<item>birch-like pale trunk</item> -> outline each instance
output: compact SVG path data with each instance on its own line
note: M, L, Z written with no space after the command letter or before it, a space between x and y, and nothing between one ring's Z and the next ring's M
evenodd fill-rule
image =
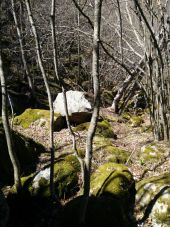
M0 54L0 78L1 84L2 102L2 120L5 133L6 140L8 149L9 156L13 167L14 173L14 182L17 192L19 192L21 188L20 169L19 161L18 161L13 145L12 135L12 131L11 131L8 117L7 102L7 92L5 74L4 76L3 69L1 53ZM5 160L4 161L5 163Z
M47 93L48 97L48 101L50 110L50 136L49 134L50 140L50 148L51 156L50 175L50 187L51 197L53 198L55 197L54 182L54 142L54 112L52 99L50 89L48 82L48 81L44 67L42 58L42 54L40 45L39 38L36 27L35 26L33 17L31 9L30 0L25 0L27 10L30 23L34 36L36 48L37 58L38 58L38 62L41 72L43 78Z
M55 20L55 14L56 4L56 0L52 0L51 5L51 16L50 14L51 21L50 19L51 25L52 36L53 50L53 58L55 73L56 78L59 84L62 89L64 106L66 119L67 125L68 128L71 136L72 136L73 150L80 163L81 167L82 178L84 178L83 165L83 160L79 156L77 148L76 137L74 132L72 128L70 123L68 109L66 93L65 89L63 85L62 80L59 74L58 61L57 40L56 37Z

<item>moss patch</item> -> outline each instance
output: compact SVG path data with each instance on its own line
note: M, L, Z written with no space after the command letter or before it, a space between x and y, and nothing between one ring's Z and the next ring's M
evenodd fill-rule
M102 121L97 123L96 134L97 135L102 136L108 138L112 138L116 139L117 138L114 132L113 131L111 124L106 120L104 120ZM90 124L88 121L87 123L83 123L74 128L75 133L77 131L81 131L88 130L89 124Z
M146 163L154 163L156 161L160 160L165 154L166 156L166 151L163 149L158 145L154 143L151 143L151 144L143 146L141 149L140 156L141 163L145 164Z
M25 112L18 116L14 118L14 123L15 125L19 125L23 127L23 128L27 128L32 124L36 122L38 125L43 127L44 126L49 127L50 115L50 111L48 110L37 109L33 109L29 108L30 109L26 109ZM65 118L60 115L61 114L55 113L54 116L54 130L58 131L59 130L64 127L65 127Z
M59 198L66 198L74 194L78 189L78 173L80 170L80 166L78 161L76 157L71 155L72 156L68 156L65 160L57 162L54 167L54 174L55 192ZM32 186L29 186L29 190L32 195L42 197L50 197L50 170L49 167L46 171L45 175L42 174L41 177L37 178L38 180L33 179Z
M128 158L128 156L129 156L127 151L118 147L112 146L107 146L106 149L106 151L110 154L108 160L108 161L118 163L122 163L122 164L126 163L126 162Z
M130 119L130 123L132 127L140 127L143 122L144 124L143 116L132 116Z
M128 195L129 189L130 189L134 183L133 177L127 167L121 164L111 163L106 163L98 168L95 172L91 177L91 193L96 196L96 195L100 195L104 193L108 193L113 195L116 197L121 198Z

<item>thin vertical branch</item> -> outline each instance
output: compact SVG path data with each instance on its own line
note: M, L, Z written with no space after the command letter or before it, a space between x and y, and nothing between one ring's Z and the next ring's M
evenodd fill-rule
M66 92L59 74L58 61L58 56L57 45L56 38L55 21L55 14L56 4L56 0L52 0L51 5L51 13L50 18L52 35L53 51L53 59L54 63L55 75L60 86L62 88L63 98L65 113L66 118L67 126L72 137L73 146L73 150L75 153L80 163L82 172L82 180L84 177L83 164L83 160L80 158L78 153L76 141L76 137L74 132L71 126L69 118L68 108L67 101Z
M29 19L31 25L32 31L34 35L35 42L38 61L38 62L41 72L43 78L47 93L48 97L48 101L50 110L50 136L49 134L50 140L50 147L51 157L50 174L50 187L51 197L53 198L55 197L54 184L54 145L54 112L52 99L50 89L45 71L42 58L42 54L39 39L39 37L35 26L30 4L30 0L25 0L26 5Z
M123 64L123 36L122 38L123 32L122 17L120 4L119 0L117 0L118 10L119 19L120 29L120 46L121 52L122 62Z
M15 3L14 0L11 0L12 10L14 20L16 28L19 41L21 53L21 56L24 69L24 72L28 81L29 88L33 99L35 98L34 89L34 87L32 79L30 75L29 70L27 64L26 57L25 55L23 42L21 30L19 26L19 22L18 21L15 7Z
M21 189L20 168L20 167L18 159L14 150L13 142L12 137L12 132L9 123L7 107L7 97L6 80L3 72L3 68L1 54L0 52L0 79L1 83L2 101L2 120L5 133L8 150L10 159L13 167L14 173L14 183L17 191L19 192Z

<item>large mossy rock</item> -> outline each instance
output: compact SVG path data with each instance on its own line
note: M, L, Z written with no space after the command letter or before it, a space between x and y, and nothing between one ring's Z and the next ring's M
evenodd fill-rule
M169 227L170 225L170 173L166 173L159 176L150 177L146 179L142 180L136 184L137 193L136 196L136 201L138 208L139 211L144 215L143 217L143 221L145 221L149 216L153 227Z
M109 138L107 138L99 136L95 136L94 139L94 155L93 153L94 159L99 160L102 158L103 158L107 161L115 163L120 163L125 164L127 161L129 156L129 152L126 150L120 147L115 146Z
M95 172L91 177L91 196L89 199L85 221L86 226L90 227L95 226L101 227L105 226L124 227L132 227L133 225L131 215L133 212L135 197L135 183L131 174L126 166L119 164L110 163L106 163L98 168ZM81 215L84 199L83 195L71 200L71 201L65 205L64 210L64 217L66 217L62 226L72 225L77 227L81 226L79 222Z
M169 150L165 149L159 145L155 143L150 143L152 144L144 145L141 149L140 156L140 160L142 164L148 163L146 164L152 164L159 161L169 154Z
M37 164L40 153L45 152L45 148L41 145L37 143L36 143L31 139L25 137L18 133L12 132L13 139L14 145L13 147L19 160L20 165L21 169L21 174L23 175L28 174L33 171L35 171L36 165ZM0 147L1 145L0 154L0 182L3 184L13 184L13 170L12 166L8 152L5 135L4 130L2 126L2 124L0 124Z
M7 223L9 215L9 208L4 195L3 194L3 193L0 189L0 227L6 227L7 225Z
M15 125L19 125L23 127L24 128L28 128L32 124L36 124L43 127L44 126L49 127L50 123L50 111L48 110L38 109L34 109L28 108L30 109L26 109L21 115L15 117L14 119L14 123ZM60 116L62 115L58 113L55 113L54 116L54 129L55 131L59 131L60 130L66 126L66 122L64 117Z
M96 133L96 135L102 136L106 138L111 138L116 139L117 137L115 133L114 133L110 123L106 120L101 120L103 121L99 121L97 124ZM81 131L88 130L89 124L91 123L87 122L85 123L83 123L74 128L74 131Z
M131 201L135 199L130 197L135 195L131 192L135 192L135 182L131 173L128 168L124 165L122 164L118 164L110 162L102 165L92 174L91 179L91 193L95 196L99 196L105 194L109 194L119 199L128 201L129 200Z
M57 162L54 166L54 179L55 193L57 196L57 198L66 198L76 193L78 189L78 174L80 171L80 166L78 161L76 157L72 155L69 155L63 160ZM35 174L32 174L29 176L22 178L23 191L27 192L32 196L34 196L44 198L49 198L50 196L50 167L48 167ZM15 193L15 188L13 188L11 192Z

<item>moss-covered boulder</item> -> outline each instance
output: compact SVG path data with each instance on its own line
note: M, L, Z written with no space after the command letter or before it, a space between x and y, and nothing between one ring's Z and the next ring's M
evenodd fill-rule
M91 194L98 197L101 196L109 196L114 198L118 200L120 203L122 207L121 208L123 212L124 213L128 215L131 210L133 213L133 209L135 200L135 182L131 173L125 165L108 162L102 165L92 174L91 179L91 191L90 189Z
M99 160L102 159L109 162L120 163L125 164L128 159L129 155L129 152L126 150L120 147L114 145L112 140L110 138L106 138L101 136L95 136L94 138L93 155L93 159Z
M130 125L133 127L139 127L143 124L141 123L144 123L143 116L139 116L135 115L131 117L130 120Z
M150 217L151 222L153 227L169 227L170 225L170 173L166 173L159 176L150 177L146 179L142 180L136 184L136 188L137 192L136 197L136 201L138 208L138 209L141 213L139 216L144 215L143 221L144 220L149 217Z
M49 127L50 121L50 111L48 110L38 109L34 109L28 108L30 109L26 109L21 115L15 117L14 119L14 123L15 125L19 125L23 127L23 128L27 128L32 124L36 124L43 127L43 126L48 127ZM65 118L58 113L55 113L54 116L54 129L55 131L59 131L60 130L66 126Z
M163 148L159 145L155 143L152 143L148 145L144 145L141 149L140 154L140 160L142 164L149 163L151 164L156 162L159 161L164 158L164 156L168 155L169 153L169 151Z
M76 157L72 155L70 155L63 160L58 162L54 165L54 176L55 192L59 198L66 198L74 194L78 189L78 174L80 171L80 166L78 161ZM31 195L41 197L50 197L50 167L49 167L42 170L33 177L31 181L28 185L28 190Z
M21 170L21 174L23 175L28 174L33 171L35 171L36 165L37 164L40 153L45 152L45 148L41 145L37 143L36 143L31 139L25 137L18 133L14 132L12 132L13 139L14 145L13 147L16 153L20 163ZM4 130L1 124L0 126L0 147L1 145L0 154L0 182L3 184L13 184L13 170L11 162L9 156L6 141Z
M89 199L85 221L86 226L90 227L95 226L100 226L129 227L133 226L130 218L130 214L133 213L133 209L135 197L135 186L132 174L131 174L126 166L119 164L110 163L106 163L98 168L95 172L91 177L91 196ZM68 226L69 224L77 227L81 226L79 222L82 215L82 208L84 200L84 196L80 196L70 201L70 202L65 205L64 210L64 217L65 217L63 226Z
M0 226L2 227L6 227L7 225L7 223L9 215L9 208L4 195L2 191L0 189Z
M110 194L118 198L122 199L129 198L129 196L132 196L130 192L134 190L134 182L135 184L133 177L131 173L126 166L122 164L118 164L110 162L109 162L102 165L92 174L91 179L91 194L98 196L102 194Z
M127 162L129 155L128 151L125 150L121 148L111 145L112 146L106 146L105 148L108 153L108 158L106 159L110 162L119 163L125 164Z
M112 138L116 139L117 137L115 133L113 131L111 124L106 120L101 120L103 121L99 121L97 124L96 133L96 135L102 136L108 138ZM88 130L89 124L91 123L87 122L85 123L83 123L74 128L74 131L81 131Z

